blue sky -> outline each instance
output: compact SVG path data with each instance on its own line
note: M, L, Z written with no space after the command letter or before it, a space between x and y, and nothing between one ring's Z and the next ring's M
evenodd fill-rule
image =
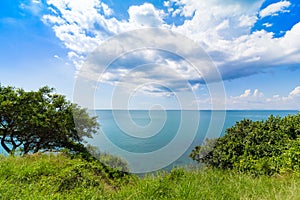
M150 27L162 28L184 36L193 41L206 52L221 75L221 83L224 87L226 96L225 100L213 94L203 77L207 76L205 67L199 76L184 59L176 54L176 48L172 54L157 50L147 50L132 52L117 58L103 75L96 80L91 77L86 77L97 85L94 95L94 108L113 108L114 92L119 85L132 92L129 99L117 98L117 101L124 101L129 105L119 108L147 109L159 104L166 109L195 108L185 102L183 106L178 97L188 90L195 95L195 101L189 103L197 105L199 109L212 109L212 103L224 106L228 109L300 109L300 2L296 0L260 0L252 1L214 0L210 1L200 0L155 0L147 1L137 0L133 1L107 0L103 1L95 0L0 0L0 81L2 85L11 85L29 90L34 90L44 85L56 88L57 92L65 94L71 101L76 90L75 83L91 52L111 39L125 32ZM180 73L191 85L183 85L176 74ZM150 63L155 65L144 66Z

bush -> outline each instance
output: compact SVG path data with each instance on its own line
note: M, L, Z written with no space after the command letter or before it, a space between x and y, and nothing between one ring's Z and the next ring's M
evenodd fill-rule
M224 169L232 169L244 172L249 172L255 174L262 174L271 175L276 173L295 172L300 172L299 162L300 158L300 112L296 115L290 115L284 118L271 116L265 121L254 121L247 119L238 122L232 127L227 129L225 135L219 139L208 140L201 146L196 146L190 155L192 159L212 167Z
M88 149L89 154L93 156L94 158L98 160L102 163L117 170L124 172L130 172L130 170L127 161L120 157L106 153L101 152L96 146L88 145L86 147L87 151Z

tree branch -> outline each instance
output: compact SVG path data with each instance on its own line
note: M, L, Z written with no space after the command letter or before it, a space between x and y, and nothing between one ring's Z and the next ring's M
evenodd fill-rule
M1 139L1 144L5 151L10 154L11 153L11 149L9 149L7 145L5 143L6 134L4 133Z

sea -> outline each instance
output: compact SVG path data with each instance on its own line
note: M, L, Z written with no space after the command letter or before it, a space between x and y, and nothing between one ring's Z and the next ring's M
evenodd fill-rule
M191 166L197 164L188 157L195 145L201 145L205 138L213 138L220 137L225 134L227 128L233 126L236 122L246 118L255 121L265 120L271 115L284 117L283 116L299 113L295 110L228 110L224 111L218 110L203 110L199 111L183 110L95 110L91 113L97 116L100 126L100 130L92 139L88 139L88 143L97 147L101 152L105 152L123 158L128 164L132 173L142 173L151 172L163 169L168 170L176 166Z
M189 167L198 166L198 163L189 158L189 155L195 146L201 145L205 138L215 138L223 136L226 132L226 129L232 126L237 122L243 119L250 119L254 121L266 120L271 115L283 117L289 115L297 114L298 110L228 110L224 111L220 110L203 110L199 111L183 110L89 110L90 114L96 116L100 126L98 133L91 138L87 139L87 144L97 147L100 152L117 156L126 161L132 173L143 174L160 170L170 170L174 167ZM6 153L0 146L0 153Z

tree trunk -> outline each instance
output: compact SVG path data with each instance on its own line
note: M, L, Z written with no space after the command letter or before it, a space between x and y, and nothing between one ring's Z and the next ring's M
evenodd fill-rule
M11 151L5 143L6 134L3 134L2 138L1 139L1 145L6 152L10 154L11 152Z

